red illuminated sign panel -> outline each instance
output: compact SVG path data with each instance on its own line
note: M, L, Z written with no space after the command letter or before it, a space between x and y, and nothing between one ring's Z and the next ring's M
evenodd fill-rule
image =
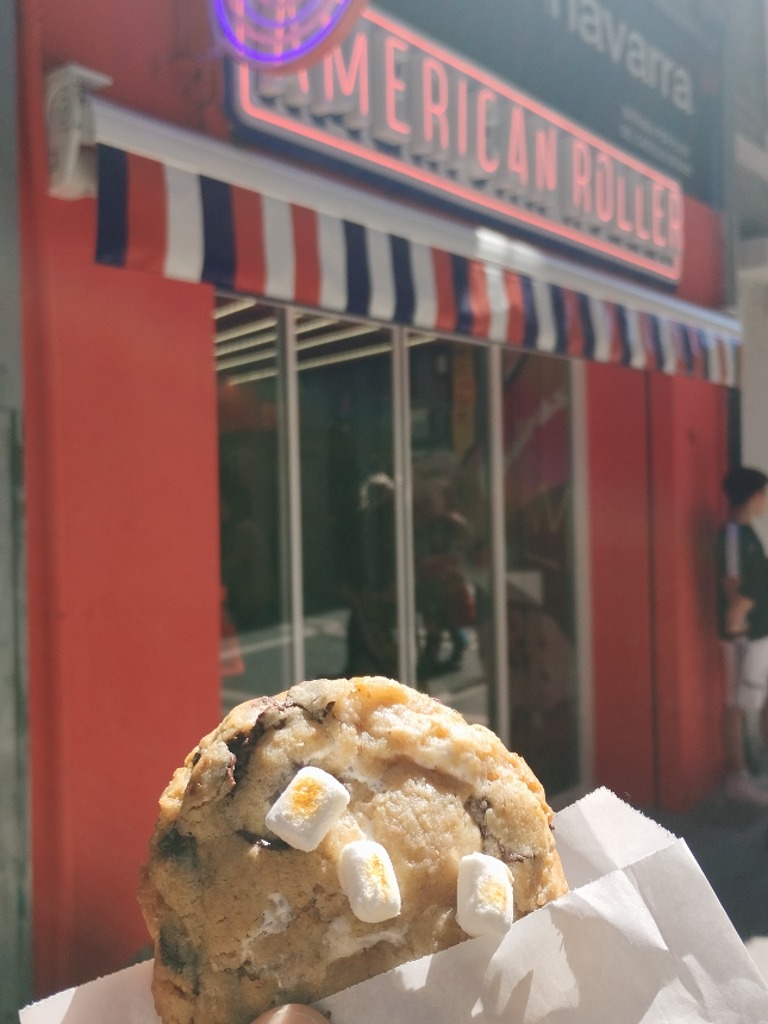
M242 124L286 138L397 179L471 209L480 209L497 221L509 221L673 282L679 280L683 245L683 202L680 184L485 72L369 8L344 42L311 68L289 75L267 74L245 63L233 64L233 113Z

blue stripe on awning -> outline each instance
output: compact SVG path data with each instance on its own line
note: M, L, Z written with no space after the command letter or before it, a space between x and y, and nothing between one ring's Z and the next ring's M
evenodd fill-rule
M532 279L522 275L520 279L523 296L525 323L522 347L535 349L539 330L539 322L536 307Z
M469 286L469 275L467 259L456 255L451 255L451 267L456 309L456 315L455 332L462 334L471 334L473 316L471 302Z
M595 330L592 318L592 312L589 297L582 293L578 293L578 302L584 338L583 356L587 359L593 359L595 354Z
M555 351L560 354L568 353L568 328L563 291L561 287L554 285L551 288L551 292L556 334Z
M343 223L346 246L348 293L346 311L351 314L365 316L368 312L371 290L368 255L367 251L365 230L361 225L344 220Z
M222 288L232 288L235 277L235 247L232 208L231 191L228 185L207 177L200 178L204 235L204 257L202 273L202 279Z
M390 241L396 297L394 313L394 320L399 323L412 323L415 309L415 292L412 273L410 244L403 238L396 236L390 236Z
M98 180L99 214L97 228L96 257L97 262L108 265L121 266L125 263L127 244L127 160L124 151L101 145L98 148Z

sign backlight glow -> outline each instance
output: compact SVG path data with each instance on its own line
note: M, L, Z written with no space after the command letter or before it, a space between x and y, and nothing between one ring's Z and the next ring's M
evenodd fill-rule
M367 0L210 0L214 27L218 37L232 55L260 67L278 71L295 70L317 60L330 48L337 45L359 16Z

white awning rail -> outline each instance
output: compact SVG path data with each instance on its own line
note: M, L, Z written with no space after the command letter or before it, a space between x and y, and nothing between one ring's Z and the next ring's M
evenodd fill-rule
M735 317L686 302L605 272L545 253L533 245L504 235L499 231L427 212L423 209L262 154L213 139L117 106L92 93L111 84L109 76L71 63L49 73L46 92L50 170L50 195L65 199L76 199L97 194L95 145L102 144L289 203L305 203L321 214L354 222L371 229L506 269L545 283L583 293L645 313L679 321L694 328L741 339L741 325Z

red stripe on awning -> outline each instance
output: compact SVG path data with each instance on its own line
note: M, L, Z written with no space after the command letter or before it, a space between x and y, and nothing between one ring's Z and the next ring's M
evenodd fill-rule
M656 369L658 366L658 354L654 344L653 319L651 315L642 311L639 314L639 324L641 337L646 355L646 366Z
M468 280L472 319L471 334L475 337L482 338L487 337L490 329L491 314L485 269L483 264L475 260L468 260Z
M504 284L508 305L508 319L506 340L510 343L516 345L522 345L525 339L526 319L526 312L521 278L517 273L504 270Z
M621 334L621 327L618 308L614 302L607 301L604 303L609 324L609 335L610 341L608 362L621 364L623 354Z
M125 266L135 270L163 273L164 269L164 259L167 246L167 214L165 172L164 166L155 161L127 153L127 181L128 197L126 213L127 240Z
M231 190L232 211L235 239L235 269L234 286L237 291L259 295L265 292L266 270L262 200L260 194L233 186Z
M674 344L674 348L676 356L676 372L681 373L685 373L687 364L685 350L685 343L683 335L683 327L675 321L671 327L671 334Z
M291 210L295 256L295 300L302 304L315 306L320 304L321 286L321 271L319 255L317 214L313 210L292 203Z
M568 355L583 356L585 347L585 335L578 293L569 288L563 288L563 296L565 316L565 324L567 351Z
M436 314L435 329L452 331L456 325L456 303L453 284L451 256L447 252L431 248L435 280L437 313Z

